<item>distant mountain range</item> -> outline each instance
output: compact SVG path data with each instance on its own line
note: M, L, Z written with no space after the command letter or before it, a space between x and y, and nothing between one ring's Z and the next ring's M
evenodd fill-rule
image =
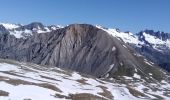
M120 39L126 43L127 43L134 48L141 54L145 56L147 58L153 62L157 64L168 71L170 71L170 61L169 63L170 55L170 33L166 33L158 31L159 32L155 32L152 30L145 30L135 34L130 32L121 32L117 29L112 29L104 28L100 26L96 26L104 30L113 36L118 37L116 38Z
M35 33L43 33L50 32L59 28L62 28L62 26L57 25L45 26L41 23L37 22L34 22L27 25L15 24L4 23L0 23L0 32L3 33L8 33L15 36L17 38L25 38L30 36L34 34Z

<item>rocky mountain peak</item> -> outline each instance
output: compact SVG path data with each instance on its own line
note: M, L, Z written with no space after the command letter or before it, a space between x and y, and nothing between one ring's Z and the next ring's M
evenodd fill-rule
M147 75L142 72L152 73L156 79L161 79L161 73L155 73L153 70L157 70L151 66L157 66L142 58L144 57L138 57L136 52L132 48L122 41L113 36L112 36L105 31L92 25L86 24L72 24L66 27L58 29L44 34L34 34L26 39L17 39L14 37L9 36L11 35L5 36L1 36L0 39L2 40L1 43L0 57L3 58L13 59L21 61L32 62L37 64L57 66L58 67L74 70L83 73L92 75L98 77L104 77L111 78L121 76L132 76L135 74L139 74L143 79ZM151 71L147 69L153 69ZM127 34L130 35L132 34Z
M36 29L41 30L39 29L43 30L44 30L44 25L42 23L38 22L33 22L29 24L24 26L23 27L29 30L36 30L34 29L38 30Z
M165 40L170 39L170 34L168 33L163 32L159 31L155 32L157 31L151 30L146 29L146 30L139 32L139 34L137 35L143 36L143 33L145 33L155 37L164 41L167 41Z

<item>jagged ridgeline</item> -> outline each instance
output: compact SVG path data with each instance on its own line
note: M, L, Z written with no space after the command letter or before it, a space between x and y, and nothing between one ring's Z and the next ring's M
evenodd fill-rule
M52 27L45 27L39 23L34 23L24 26L19 26L19 25L15 28L10 28L6 29L1 25L2 30L0 36L0 58L19 60L17 61L32 62L37 64L46 65L50 65L59 67L69 69L99 77L105 77L110 78L120 76L134 76L134 74L138 74L145 78L149 73L153 74L153 77L159 80L164 76L158 67L145 59L140 55L132 48L120 39L110 35L104 30L91 25L85 24L74 24L64 27L65 28L50 26Z

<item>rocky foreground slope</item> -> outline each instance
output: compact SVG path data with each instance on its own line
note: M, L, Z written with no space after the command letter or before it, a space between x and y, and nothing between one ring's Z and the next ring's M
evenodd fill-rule
M143 79L140 75L136 74L132 77L124 76L120 77L121 80L116 80L112 78L108 79L98 79L91 76L83 75L79 73L50 66L42 66L30 63L26 63L18 62L12 60L8 60L0 59L0 100L65 100L69 99L76 100L134 100L153 99L157 100L166 99L168 100L170 97L170 86L166 79L158 81L153 79L151 74L146 78L150 78L150 82ZM165 75L167 73L162 71Z

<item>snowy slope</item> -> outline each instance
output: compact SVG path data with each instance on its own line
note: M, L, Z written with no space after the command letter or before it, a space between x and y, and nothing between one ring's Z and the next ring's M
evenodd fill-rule
M155 36L149 34L145 32L143 32L143 36L147 42L151 44L154 48L159 48L159 46L164 45L169 48L170 48L170 39L164 40L160 39Z
M116 30L118 29L106 28L101 27L103 26L96 25L96 27L101 29L105 31L111 35L118 38L119 39L123 40L123 42L132 44L137 46L140 47L143 45L146 46L150 46L157 50L161 50L161 48L163 49L165 48L166 50L167 48L170 49L170 39L165 39L167 40L161 39L155 36L145 32L143 32L139 35L140 34L136 34L129 32L125 33L127 32L123 32ZM163 48L161 47L165 47Z
M96 27L101 29L105 31L109 34L113 36L118 38L120 41L120 39L124 41L125 43L129 43L136 44L137 45L141 43L138 39L138 37L132 33L130 32L127 33L118 31L117 29L107 28L108 29L101 27L103 26L96 26Z
M84 98L88 99L107 100L132 100L155 99L170 99L170 93L169 95L170 88L170 84L165 80L160 81L162 82L154 82L148 83L144 80L138 75L136 74L132 77L128 77L126 76L122 77L123 82L118 81L112 78L112 79L106 81L88 76L88 77L84 75L83 76L76 72L68 71L53 67L45 66L41 66L33 64L27 63L21 63L9 60L2 60L1 58L0 63L0 100L21 100L25 99L38 100L48 100L77 99L79 100Z
M20 26L16 24L4 23L0 23L1 26L2 24L5 28L10 30L13 29L20 27Z

